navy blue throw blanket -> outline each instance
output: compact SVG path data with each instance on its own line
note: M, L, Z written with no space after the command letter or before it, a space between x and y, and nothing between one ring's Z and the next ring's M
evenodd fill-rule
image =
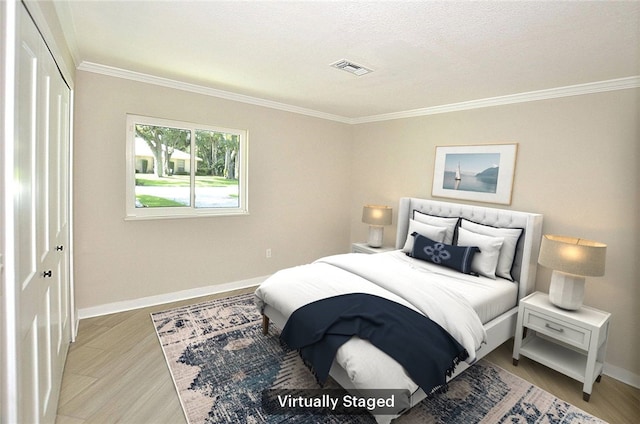
M303 306L293 312L281 333L281 338L290 348L299 350L302 359L312 370L320 383L324 384L338 348L353 336L368 340L375 346L386 353L403 366L411 378L428 394L441 390L446 389L446 378L451 375L458 363L468 358L468 352L447 331L427 317L401 304L373 295L361 293L353 293L322 299Z

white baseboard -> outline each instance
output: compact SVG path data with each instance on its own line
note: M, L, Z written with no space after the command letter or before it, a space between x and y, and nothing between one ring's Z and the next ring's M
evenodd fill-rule
M78 319L82 319L126 311L178 301L190 299L249 287L256 286L263 282L268 276L259 277L228 283L203 287L141 298L111 303L85 308L79 309L77 314Z
M640 388L640 375L635 374L630 371L610 364L605 362L603 372L606 375L622 382L636 388Z

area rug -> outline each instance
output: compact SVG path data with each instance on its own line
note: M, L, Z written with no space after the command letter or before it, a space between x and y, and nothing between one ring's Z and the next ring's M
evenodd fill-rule
M245 294L210 301L152 314L152 319L187 420L190 424L203 423L307 423L315 422L355 424L376 423L371 415L346 415L270 414L263 408L262 395L264 389L319 389L315 378L302 362L298 354L280 343L277 330L272 324L268 335L262 335L261 317L254 303L254 294ZM520 378L482 359L450 382L448 391L424 401L396 420L393 424L435 423L604 423L598 419ZM335 382L329 381L325 387L337 387Z

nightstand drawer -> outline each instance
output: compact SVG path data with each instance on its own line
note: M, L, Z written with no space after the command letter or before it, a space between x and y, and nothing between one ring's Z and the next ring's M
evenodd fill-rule
M561 322L538 312L526 309L524 317L524 326L558 340L585 350L589 349L590 338L591 334L589 330Z

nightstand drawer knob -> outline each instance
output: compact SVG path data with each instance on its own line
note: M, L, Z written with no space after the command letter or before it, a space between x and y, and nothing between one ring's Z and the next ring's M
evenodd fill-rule
M553 326L548 323L545 323L545 327L549 329L557 332L560 333L564 332L564 329L562 328L557 328Z

